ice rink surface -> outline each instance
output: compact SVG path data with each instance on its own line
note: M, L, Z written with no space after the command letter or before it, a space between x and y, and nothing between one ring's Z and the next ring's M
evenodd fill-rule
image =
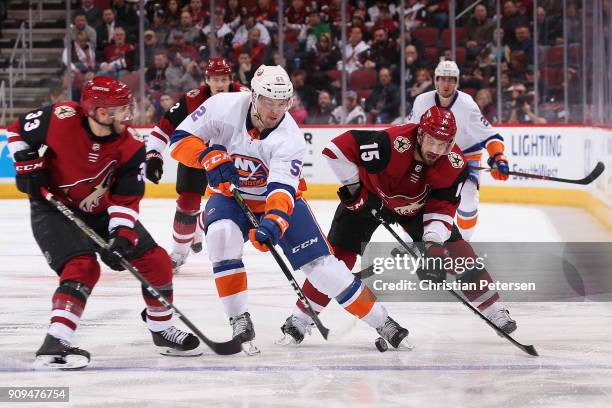
M541 356L536 358L528 356L497 335L460 303L388 303L389 314L409 329L414 349L380 353L374 348L375 331L354 319L334 303L320 316L332 332L327 343L316 332L296 348L273 344L281 335L279 328L292 309L296 297L270 254L259 253L248 243L244 259L249 278L250 308L257 334L256 343L263 352L258 356L218 356L207 350L201 358L167 358L156 353L139 313L143 306L139 285L128 272L113 272L104 266L102 276L89 301L76 336L76 343L91 353L92 361L85 370L70 372L36 372L31 369L34 355L44 337L57 278L47 266L30 232L28 203L24 200L0 200L0 287L0 386L70 386L70 406L87 407L376 407L612 407L612 304L590 302L558 303L517 303L508 305L519 327L514 336L525 344L534 344ZM482 204L479 226L474 241L612 241L612 237L587 213L573 208ZM193 255L174 282L176 305L207 335L216 340L229 340L231 331L216 294L211 267L205 254ZM140 219L162 246L170 249L173 200L144 200ZM324 230L328 230L335 206L334 202L314 201L310 203ZM393 241L381 228L373 237L380 241ZM62 406L58 404L22 404L17 406ZM301 282L304 276L298 271L295 277Z

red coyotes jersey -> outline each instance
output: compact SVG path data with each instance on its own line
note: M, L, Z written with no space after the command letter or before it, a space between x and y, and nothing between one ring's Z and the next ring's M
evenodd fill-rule
M205 101L212 95L208 85L203 85L186 92L176 104L166 112L152 131L150 136L147 141L147 151L155 150L161 153L165 150L169 143L170 138L178 125L190 114L194 111ZM239 82L231 82L229 92L249 91L249 89Z
M33 111L18 119L8 127L9 147L12 153L30 148L38 149L43 145L48 146L44 154L46 167L49 173L50 191L59 199L66 204L87 213L97 213L108 211L110 217L109 230L121 225L132 228L138 217L139 203L144 193L144 170L145 152L143 139L129 126L122 134L105 137L97 137L91 131L81 107L76 102L62 102Z
M322 153L331 159L347 160L358 167L359 178L364 186L381 198L386 208L402 216L412 216L422 212L424 226L436 220L443 222L449 232L452 228L455 212L459 204L461 188L468 175L468 167L461 151L456 145L448 155L440 157L431 167L415 159L414 154L417 147L417 135L418 125L408 124L393 127L383 130L352 130L333 139Z

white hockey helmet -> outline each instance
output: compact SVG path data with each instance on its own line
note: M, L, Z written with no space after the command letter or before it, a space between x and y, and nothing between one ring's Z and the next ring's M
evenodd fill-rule
M251 87L255 100L259 96L264 96L271 99L281 99L279 100L290 99L293 95L293 85L285 69L279 65L271 66L261 65L255 73L251 81Z
M449 60L440 61L435 69L434 74L434 83L437 91L437 77L452 77L456 78L456 88L459 88L460 71L456 62Z

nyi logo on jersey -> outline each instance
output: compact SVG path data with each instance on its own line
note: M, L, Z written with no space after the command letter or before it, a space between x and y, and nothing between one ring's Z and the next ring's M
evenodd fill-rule
M237 169L241 179L240 184L241 187L259 187L266 186L269 172L263 163L260 159L242 155L237 154L233 155L234 164Z

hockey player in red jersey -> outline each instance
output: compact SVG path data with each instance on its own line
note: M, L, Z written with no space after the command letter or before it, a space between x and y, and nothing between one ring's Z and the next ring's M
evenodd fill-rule
M352 130L333 139L322 152L342 185L338 192L341 202L336 211L328 238L333 247L334 255L352 269L362 249L362 243L368 243L382 220L388 223L399 223L415 242L425 242L427 257L477 257L470 245L463 240L453 220L460 200L461 189L469 174L469 168L461 151L454 143L456 128L455 120L451 111L434 106L423 114L419 124L409 124L392 127L385 130ZM464 291L464 295L499 327L509 334L516 329L516 322L511 319L505 307L497 301L500 297L496 291L484 290ZM290 336L295 344L302 341L312 322L305 312L302 303L298 301L293 313L281 328L286 338ZM307 279L302 289L315 309L321 311L331 299L317 291ZM447 277L444 270L422 269L417 272L420 279L441 282ZM492 281L485 268L462 275L462 281Z
M63 102L33 111L18 119L8 127L9 148L15 162L17 188L30 196L31 222L34 236L49 265L59 275L59 285L52 297L51 319L45 340L36 354L36 365L54 368L81 368L89 363L90 353L73 345L73 337L88 298L100 276L100 267L95 254L100 253L102 261L115 270L122 270L117 253L127 259L162 293L171 301L173 292L170 256L154 240L138 220L140 201L144 193L145 148L142 138L126 123L132 116L132 95L126 85L110 77L97 77L83 85L81 105L74 102ZM149 294L144 288L142 293L146 306L142 314L156 346L162 347L162 355L198 355L198 337L174 327L173 312ZM89 226L111 243L108 251L101 250L77 227L41 196L41 188L47 189L68 206Z
M206 84L188 91L162 118L152 132L147 141L146 168L146 177L156 185L161 178L163 170L163 153L168 146L169 138L180 123L206 100L211 96L223 92L249 91L243 84L231 81L232 72L230 64L223 57L212 57L206 67ZM171 254L174 274L178 272L181 265L185 263L190 247L197 253L202 249L202 232L203 220L200 220L200 228L196 225L200 208L201 198L204 194L207 184L205 170L189 167L179 162L177 173L176 190L179 195L173 225L173 248Z

